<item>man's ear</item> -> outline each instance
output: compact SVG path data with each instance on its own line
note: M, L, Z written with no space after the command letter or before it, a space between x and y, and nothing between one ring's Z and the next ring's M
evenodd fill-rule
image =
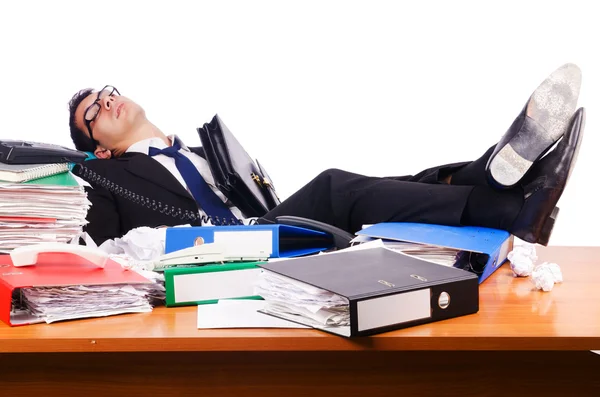
M97 146L94 152L94 155L99 159L109 159L113 156L112 155L111 151L100 146Z

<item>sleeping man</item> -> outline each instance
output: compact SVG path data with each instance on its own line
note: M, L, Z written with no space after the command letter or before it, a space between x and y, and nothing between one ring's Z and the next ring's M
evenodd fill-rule
M585 110L576 107L582 78L579 67L567 63L555 71L537 88L501 139L476 160L433 167L414 175L389 178L371 177L334 169L327 169L262 217L259 222L274 221L277 216L292 215L320 221L354 233L364 225L385 222L417 222L456 226L465 225L503 229L528 242L547 245L558 210L556 206L574 166L583 133ZM88 212L86 230L97 244L122 236L132 229L141 226L172 226L180 224L204 225L217 218L239 220L248 217L216 187L201 147L189 147L176 135L167 135L147 119L142 107L113 87L107 86L99 90L85 89L75 94L69 103L71 136L76 149L93 152L98 159L87 161L79 174L92 185L86 188L92 206Z

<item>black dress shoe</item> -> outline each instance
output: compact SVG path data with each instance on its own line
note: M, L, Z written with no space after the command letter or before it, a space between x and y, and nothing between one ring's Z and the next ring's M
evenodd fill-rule
M489 184L500 189L512 187L519 183L535 162L566 132L569 122L576 108L581 84L581 71L575 64L565 64L550 75L534 92L519 115L502 138L491 155L486 166L486 173Z
M582 139L585 123L585 108L579 108L573 117L567 132L555 148L533 166L530 172L524 180L525 201L509 232L519 238L531 243L538 243L545 246L548 244L550 237L559 209L556 205L563 192L575 165Z

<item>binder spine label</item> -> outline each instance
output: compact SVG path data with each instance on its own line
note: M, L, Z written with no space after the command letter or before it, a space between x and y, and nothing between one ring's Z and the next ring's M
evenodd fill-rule
M399 324L432 317L430 288L418 290L365 300L357 302L357 327L359 332L390 325Z
M227 249L228 256L241 256L239 257L249 256L249 253L256 253L256 257L270 257L273 251L273 231L269 230L235 230L226 231L214 231L214 242L228 248Z
M185 302L194 302L208 300L235 298L254 295L254 286L258 281L260 271L259 267L249 269L215 272L175 275L173 279L174 304Z

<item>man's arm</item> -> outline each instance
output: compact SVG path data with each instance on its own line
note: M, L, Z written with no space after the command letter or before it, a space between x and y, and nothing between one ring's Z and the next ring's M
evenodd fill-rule
M92 238L98 246L108 239L113 239L121 236L120 229L120 218L114 197L108 190L98 186L84 188L92 205L89 210L86 218L88 222L84 229Z

